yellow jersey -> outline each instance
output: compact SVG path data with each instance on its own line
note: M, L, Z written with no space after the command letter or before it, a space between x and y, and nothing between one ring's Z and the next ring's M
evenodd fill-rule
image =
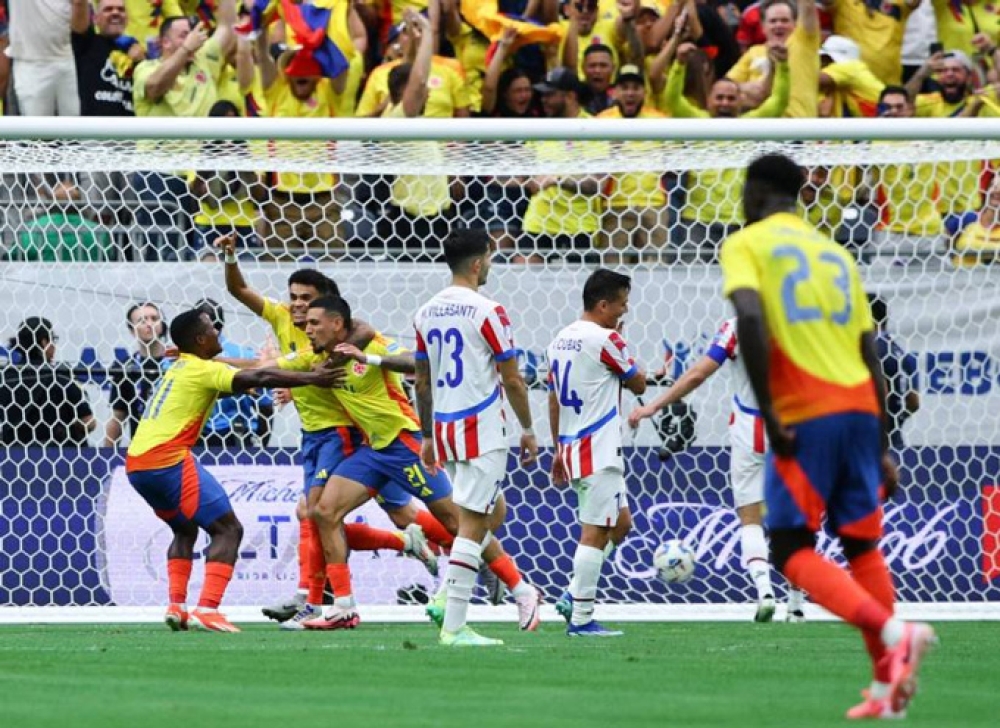
M128 20L124 35L130 36L138 40L146 50L150 40L159 41L159 32L162 21L168 18L182 16L183 13L177 0L162 0L158 7L149 0L125 0L125 7Z
M257 208L253 201L246 192L239 196L232 196L225 190L217 197L213 188L218 180L216 175L208 175L204 180L209 189L207 194L198 198L199 210L194 217L194 223L199 226L212 227L235 227L252 228L257 218ZM189 170L187 177L189 187L195 179L198 173ZM233 175L242 175L246 173L227 173Z
M135 67L133 79L133 98L136 116L175 117L205 117L218 99L218 84L225 61L217 41L210 37L184 70L179 74L172 87L157 102L146 97L146 84L149 78L162 64L162 60L143 61Z
M787 118L813 118L817 116L819 97L818 91L820 68L819 50L821 43L821 35L818 28L814 34L807 33L799 23L787 41L788 62L791 72L789 101L783 115Z
M466 84L464 71L458 60L437 56L433 56L428 83L428 94L423 118L452 118L456 110L471 107L470 91ZM392 69L401 63L398 60L383 64L373 69L367 81L356 111L357 117L370 117L378 115L389 102L388 77Z
M955 254L952 259L954 265L958 267L971 267L982 264L988 264L1000 259L1000 227L994 226L987 228L977 221L965 227L954 246L953 250Z
M950 0L932 0L936 20L937 34L946 51L959 50L971 56L976 52L971 40L977 32L981 32L987 35L994 44L1000 41L1000 7L989 0L982 0L972 3L964 1L957 5Z
M373 449L380 450L390 445L404 432L420 432L420 422L402 386L402 375L382 368L351 361L346 364L347 377L341 389L333 390L354 423L365 434ZM309 371L313 366L326 360L326 354L316 354L310 350L290 355L279 360L279 367L294 371ZM377 333L372 341L364 350L366 354L382 356L398 355L406 351L394 341Z
M305 100L298 99L292 92L288 80L283 73L278 73L272 85L264 91L269 116L277 118L328 118L336 116L337 100L330 79L322 78L311 95ZM293 193L328 192L335 186L334 175L327 173L305 172L281 172L276 175L276 189L284 192ZM269 144L269 154L276 158L301 157L307 150L318 159L330 157L331 144L323 142L286 142L276 141Z
M728 238L722 246L720 258L724 282L723 295L729 297L735 290L750 289L760 293L770 342L769 381L775 411L782 423L787 425L842 412L865 412L879 415L880 409L871 377L861 355L860 336L874 328L868 302L853 258L842 247L821 234L799 216L781 212L749 226Z
M390 201L408 214L415 217L433 217L451 208L452 202L449 180L446 175L411 175L395 175L390 188ZM405 146L400 155L418 167L422 164L432 165L444 160L439 142L415 142ZM386 107L383 118L407 118L402 104Z
M834 0L830 7L833 23L838 33L857 42L861 52L861 59L882 83L890 85L900 85L902 68L901 57L903 38L906 24L913 9L903 0L885 0L876 10L863 0Z
M312 432L336 427L351 426L353 422L331 389L312 386L290 389L304 432ZM287 306L266 297L262 317L272 328L281 353L285 355L298 353L311 354L312 348L308 338L303 330L295 326Z
M666 204L666 195L661 184L661 176L653 171L613 175L611 188L608 192L607 205L614 209L661 207ZM630 156L640 156L645 149L652 152L660 146L654 142L624 142L619 146L628 151ZM649 106L643 106L636 118L667 118L666 115ZM599 118L623 119L619 105L615 105L596 116Z
M834 99L832 117L877 117L878 100L885 84L876 77L862 60L830 64L821 72L830 77L837 87L833 94Z
M893 232L910 235L927 236L940 235L943 231L942 218L937 206L940 193L938 178L945 178L939 165L932 163L915 164L890 164L879 166L875 170L879 184L879 198L882 218L879 228Z
M205 360L190 354L182 354L164 374L146 409L127 451L126 466L128 472L159 469L175 465L183 460L196 443L220 393L229 395L238 370L220 362Z
M592 45L605 45L611 49L613 65L617 68L619 64L619 51L615 19L599 19L595 23L590 33L586 35L580 34L578 38L578 52L577 65L579 76L583 80L584 55L588 47ZM562 59L567 36L569 31L570 24L569 20L561 20L560 24L564 38L560 41L558 58Z

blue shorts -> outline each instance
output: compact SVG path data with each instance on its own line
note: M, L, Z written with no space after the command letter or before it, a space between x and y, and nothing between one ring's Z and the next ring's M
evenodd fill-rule
M408 503L411 497L416 497L427 504L451 495L451 484L442 468L435 474L429 474L419 460L421 441L419 434L405 432L388 446L379 450L364 445L355 455L341 463L336 472L337 476L362 483L385 510L392 510Z
M881 512L879 492L882 477L879 421L875 415L864 413L843 413L813 419L793 426L796 434L796 452L791 458L777 457L768 452L765 469L766 526L770 529L807 529L818 532L824 513L832 530L838 535L867 540L877 540L881 535Z
M135 471L128 473L129 482L138 493L154 510L157 516L170 525L182 525L192 522L204 529L233 510L226 492L218 481L189 453L184 460L175 465L161 469Z
M307 497L312 488L323 487L344 460L360 450L364 443L364 435L356 428L344 426L309 432L303 432L301 449L303 462L304 492Z

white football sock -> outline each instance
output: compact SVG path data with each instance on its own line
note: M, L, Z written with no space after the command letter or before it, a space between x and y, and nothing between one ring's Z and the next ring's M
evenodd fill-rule
M741 559L744 566L749 572L756 586L759 596L772 595L773 591L770 578L770 565L768 561L768 548L763 529L760 525L744 525L741 529Z
M802 590L790 585L788 591L787 608L789 612L804 611L804 606L805 594Z
M573 604L571 624L576 625L586 624L592 620L597 587L604 558L603 550L579 544L574 557L574 571L569 590L573 598Z
M448 595L443 627L444 632L457 633L466 625L468 606L478 573L481 557L481 545L467 538L457 537L453 544L446 576Z
M874 681L870 684L869 693L870 697L874 699L885 699L889 697L890 689L890 684Z
M888 620L882 628L880 636L883 643L886 647L891 648L895 647L902 639L904 634L905 622L893 617Z

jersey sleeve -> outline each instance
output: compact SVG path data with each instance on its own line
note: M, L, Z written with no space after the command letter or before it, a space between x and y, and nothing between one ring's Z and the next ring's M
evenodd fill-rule
M727 320L717 332L713 338L706 352L706 356L710 358L720 366L724 364L729 360L734 360L736 357L737 346L736 329L733 320Z
M720 263L723 275L723 297L728 297L735 291L741 289L750 289L759 291L761 287L760 274L751 249L749 236L744 233L739 233L729 238L723 243L720 255Z
M480 329L481 333L492 351L495 361L502 362L516 356L517 351L514 345L511 322L503 306L498 305L488 313Z
M273 329L277 328L283 318L283 314L287 314L287 312L279 303L268 297L265 297L261 316Z
M230 365L214 361L205 361L201 367L202 371L199 373L203 384L209 389L226 394L232 393L233 389L233 382L238 370Z
M630 354L623 338L616 332L612 332L605 341L602 347L600 356L602 364L621 380L624 381L632 377L638 370L636 363Z

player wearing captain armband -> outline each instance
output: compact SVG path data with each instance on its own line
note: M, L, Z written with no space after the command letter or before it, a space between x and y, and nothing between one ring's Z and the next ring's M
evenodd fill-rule
M299 520L299 589L292 598L263 609L264 615L281 623L283 629L302 629L302 623L320 615L326 578L323 548L312 513L328 480L341 462L359 449L365 439L332 391L317 386L295 389L291 396L302 424L302 460L304 476L304 491L295 512ZM218 238L214 245L224 253L226 286L229 293L270 325L283 355L312 349L304 329L309 304L320 296L340 294L337 284L317 270L303 269L293 272L288 279L288 303L280 303L264 296L249 286L244 279L237 260L233 237ZM381 504L396 525L405 530L401 533L372 528L366 524L346 524L345 529L351 550L397 550L419 558L436 576L437 562L427 543L423 528L450 542L450 537L429 514L418 509L407 493L386 493ZM357 321L352 342L365 346L375 333L366 323Z
M217 610L233 573L243 530L222 487L194 458L190 449L195 445L219 394L239 393L258 387L334 386L343 379L343 372L326 365L307 372L286 372L272 368L241 371L211 359L222 352L218 334L209 316L195 309L178 315L170 325L170 336L181 355L165 373L140 422L127 452L126 471L130 483L175 534L168 550L169 605L164 622L174 630L196 629L225 632L240 631ZM200 527L210 536L205 567L205 578L197 609L189 614L186 602L194 548Z
M488 233L480 229L454 229L444 243L444 256L452 275L451 284L435 295L415 313L417 345L415 386L423 436L421 460L428 472L438 471L437 464L443 462L455 487L454 503L458 506L458 536L453 544L447 575L446 609L440 617L440 600L427 611L441 626L440 640L443 645L491 646L503 642L481 636L466 625L469 600L480 563L484 560L509 586L517 603L521 630L535 630L539 622L540 593L518 576L513 582L503 574L516 575L516 568L491 533L507 508L501 487L506 477L508 446L503 400L506 395L521 427L521 463L526 466L536 462L537 452L527 388L519 370L510 319L503 307L478 291L487 282L494 248Z
M767 543L763 529L764 461L767 443L764 427L750 384L742 367L731 369L735 383L729 427L730 443L730 482L741 527L742 565L748 570L757 592L757 609L754 619L758 622L770 622L775 612L775 599L771 582ZM701 386L728 361L737 361L738 353L735 318L723 323L703 357L690 368L670 387L647 405L636 408L627 418L631 427L637 428L642 420L681 400ZM795 622L804 621L803 602L804 596L801 591L792 587L789 593L786 621Z
M930 625L904 622L893 615L894 586L878 544L882 533L880 480L891 497L897 484L896 467L888 453L884 387L867 299L853 258L842 247L818 233L795 212L804 173L793 160L777 153L758 157L747 169L743 203L747 227L725 241L721 253L725 295L734 305L742 357L772 447L765 464L766 519L775 567L819 604L861 631L872 662L873 680L863 702L847 711L849 719L902 717L917 688L917 672L925 653L937 640ZM824 517L830 530L839 537L850 572L816 552L816 534Z
M578 496L578 514L582 532L574 557L573 575L568 592L556 606L568 621L568 636L600 637L620 636L622 632L608 629L593 619L598 580L607 553L627 536L633 521L628 507L622 450L621 387L641 396L646 387L645 371L636 364L618 330L627 310L631 278L602 268L591 274L583 288L583 313L580 319L561 330L548 348L549 374L548 378L550 426L557 451L553 461L552 477L556 485L571 483Z

